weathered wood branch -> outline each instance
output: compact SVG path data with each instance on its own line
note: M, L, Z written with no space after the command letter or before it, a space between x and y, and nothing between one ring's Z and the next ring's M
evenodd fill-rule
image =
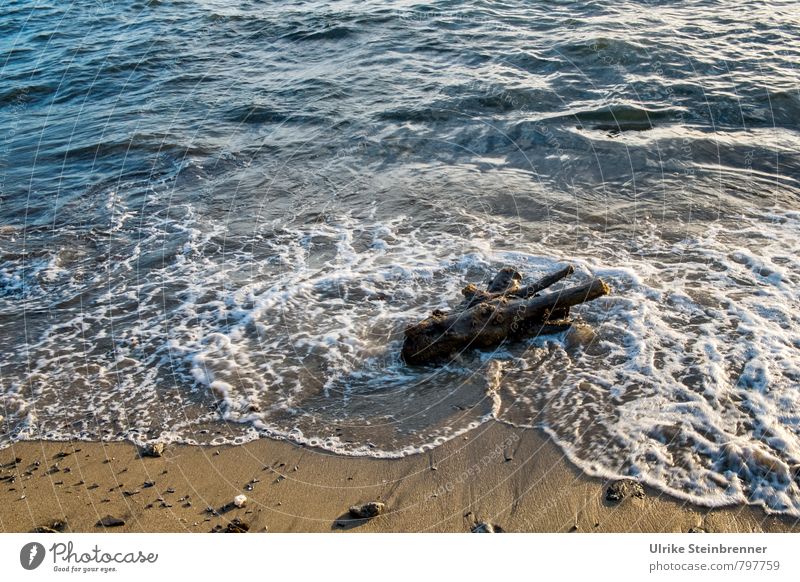
M558 320L567 316L570 307L608 294L611 290L602 280L596 279L586 284L539 296L534 294L573 273L573 268L568 266L525 288L517 289L521 277L514 269L502 270L489 286L502 292L479 291L473 284L464 289L465 300L455 311L448 313L436 311L429 317L406 329L402 355L408 364L419 364L434 361L466 348L495 346L507 339L518 339L544 333L552 333L566 329L571 324Z
M494 294L499 293L510 293L519 289L522 276L518 271L510 267L505 267L500 270L487 287L487 291Z
M571 264L559 270L544 277L538 281L528 286L516 290L512 292L513 295L525 298L531 297L543 290L551 286L562 279L574 273L574 268Z
M573 273L575 268L571 264L555 272L549 274L527 287L520 287L519 283L523 276L513 268L505 267L499 271L490 283L485 291L470 283L462 289L462 294L466 298L457 306L456 310L463 310L473 307L479 303L487 301L502 295L512 295L516 297L528 298L533 296ZM568 309L564 316L568 315Z

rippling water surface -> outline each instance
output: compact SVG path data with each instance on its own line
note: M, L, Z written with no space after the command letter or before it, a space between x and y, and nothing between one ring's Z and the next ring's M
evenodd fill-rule
M546 429L575 463L594 475L631 475L674 495L708 505L756 502L771 511L800 515L800 89L800 13L795 2L323 2L88 1L4 3L0 16L0 390L0 445L27 438L171 439L199 443L241 442L264 435L310 443L343 454L398 456L433 447L490 419ZM398 357L404 325L455 301L464 283L484 281L508 263L533 278L567 261L576 264L575 281L602 275L613 287L614 295L576 309L577 324L570 332L456 357L446 367L409 368Z

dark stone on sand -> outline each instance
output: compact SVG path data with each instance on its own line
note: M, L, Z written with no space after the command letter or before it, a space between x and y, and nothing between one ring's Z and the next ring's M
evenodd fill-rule
M155 443L150 443L144 446L141 452L142 456L147 457L153 457L155 458L162 457L165 449L165 444L162 442L153 442Z
M149 480L147 481L145 481L142 486L144 488L150 488L154 486L155 485L155 481Z
M110 515L106 515L96 523L96 527L116 527L125 525L125 521L119 518L114 517Z
M471 529L471 533L504 533L504 529L500 526L496 524L492 524L488 522L477 522Z
M354 505L349 508L349 513L351 517L358 519L369 519L382 514L385 508L385 504L376 501L372 501L361 505Z
M242 521L238 518L235 518L225 526L221 525L217 525L212 528L211 533L245 533L249 531L250 527L248 523Z
M642 485L637 481L630 479L622 479L611 483L606 492L605 500L614 503L618 503L626 498L631 497L643 498L645 495Z
M61 520L56 520L46 525L42 525L37 527L32 530L32 533L60 533L65 531L67 527L66 521Z

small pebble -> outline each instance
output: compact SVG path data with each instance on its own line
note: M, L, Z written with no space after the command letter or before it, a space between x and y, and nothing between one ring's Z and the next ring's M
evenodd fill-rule
M155 442L147 445L142 452L142 455L148 457L156 457L154 458L162 457L165 450L166 445L162 442Z
M349 513L351 517L359 519L367 519L375 517L382 514L385 509L385 504L376 501L372 501L361 505L353 506L349 507Z
M121 519L109 515L108 514L96 523L96 527L116 527L125 525L125 521Z

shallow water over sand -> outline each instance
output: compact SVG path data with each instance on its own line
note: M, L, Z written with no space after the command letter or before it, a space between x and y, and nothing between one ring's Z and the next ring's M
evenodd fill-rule
M635 476L676 496L706 504L759 503L774 511L800 515L800 371L798 321L800 272L798 32L800 21L791 3L652 5L646 2L436 3L287 4L233 8L222 2L86 3L86 7L11 5L0 18L0 120L6 147L0 150L0 338L1 445L23 438L171 439L199 443L240 442L266 435L309 443L343 454L399 456L434 447L491 419L545 429L577 464L593 474ZM488 280L499 267L512 264L532 279L568 261L577 266L574 282L600 275L614 287L612 296L575 309L577 324L569 333L459 356L442 368L409 368L398 359L403 327L457 300L463 284Z

